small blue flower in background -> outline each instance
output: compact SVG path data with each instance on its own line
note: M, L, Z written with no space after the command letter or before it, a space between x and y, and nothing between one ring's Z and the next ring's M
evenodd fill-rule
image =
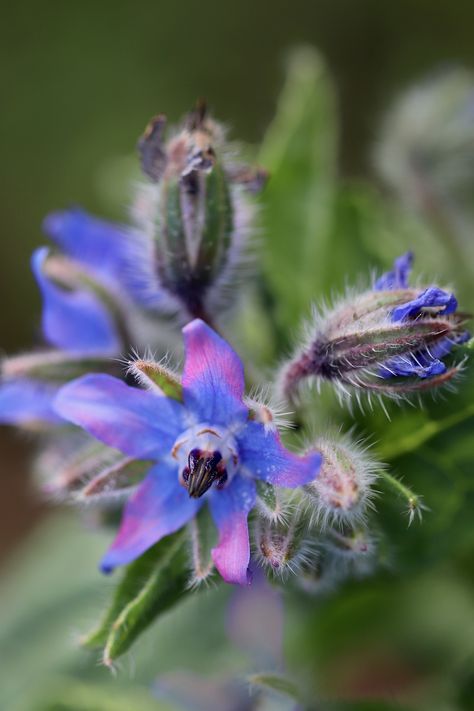
M440 375L446 372L446 366L441 359L449 354L454 346L466 342L471 336L466 330L449 336L416 352L392 358L381 365L380 373L384 378L416 376L423 379ZM413 320L421 316L448 316L456 312L458 304L454 295L436 286L431 286L426 288L407 302L397 306L390 312L390 318L393 323L406 322ZM409 290L409 278L413 261L413 254L409 252L395 260L393 269L379 278L373 286L376 291Z
M32 269L43 297L41 331L46 344L78 360L94 356L105 358L120 354L128 344L124 343L125 319L131 319L136 311L133 304L140 280L146 280L145 270L150 269L149 262L139 257L140 234L132 229L99 220L78 209L51 214L45 221L44 228L60 251L42 247L32 253ZM32 364L36 367L41 356L17 358L14 364L4 364L0 389L0 422L9 424L44 423L56 424L62 420L51 406L61 381L58 351L49 351L43 354L43 366L57 365L57 380L51 379L44 381L27 373ZM23 370L26 375L17 375Z
M63 387L56 398L56 409L61 416L84 429L96 438L133 458L157 460L155 464L127 503L118 535L102 561L102 569L107 572L118 566L131 562L163 537L179 529L196 514L204 502L208 502L219 533L219 543L213 550L213 561L226 582L247 584L250 553L247 517L256 500L256 479L278 486L293 488L306 484L316 478L321 462L321 454L313 453L300 457L290 452L282 445L278 433L270 430L262 423L249 419L249 409L244 403L244 375L241 360L227 343L199 318L184 327L185 356L182 403L155 391L138 390L106 374L87 375Z

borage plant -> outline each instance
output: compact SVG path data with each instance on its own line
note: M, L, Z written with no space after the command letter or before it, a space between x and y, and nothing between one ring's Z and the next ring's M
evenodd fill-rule
M369 230L362 213L375 198L358 187L335 186L333 166L322 158L333 142L328 115L333 97L319 59L309 50L296 54L277 116L259 157L271 176L263 194L264 212L258 213L255 195L265 187L267 170L247 167L223 130L201 103L177 129L168 131L164 115L155 116L138 145L145 182L137 187L131 211L132 226L107 223L78 210L52 214L43 227L55 246L36 250L31 264L43 298L42 330L46 347L32 353L3 360L0 396L0 421L44 431L36 466L44 491L61 502L94 503L102 526L120 526L100 565L104 573L126 566L109 608L98 628L83 638L85 646L101 648L101 660L111 667L150 623L182 598L197 595L204 583L262 586L262 571L270 583L292 595L334 595L345 581L381 571L392 557L389 531L376 510L382 489L404 497L410 522L423 513L422 499L391 473L385 461L414 450L449 425L440 418L422 420L418 433L403 431L406 403L418 408L426 394L451 386L464 368L468 320L451 290L426 280L410 280L414 253L392 254L393 266L324 306L319 306L327 289L342 282L338 271L331 282L332 252L343 251L347 273L380 261L364 236L353 251L351 230ZM282 677L262 675L257 683L301 699L301 690ZM183 331L184 366L177 369ZM373 431L379 444L368 446ZM301 342L294 336L301 321ZM383 209L374 201L373 214Z

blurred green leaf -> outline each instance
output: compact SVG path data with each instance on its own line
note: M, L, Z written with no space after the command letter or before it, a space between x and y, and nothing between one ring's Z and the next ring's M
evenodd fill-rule
M116 590L111 604L98 628L90 633L83 641L84 646L93 648L103 646L103 663L109 666L119 657L127 651L138 636L162 613L178 602L189 590L189 565L187 551L187 540L184 530L167 537L154 546L132 564L127 567L124 575Z
M337 120L333 87L322 59L312 48L301 48L293 53L289 62L286 82L279 100L276 115L264 139L259 160L270 173L263 216L266 244L263 256L264 272L271 290L275 318L279 329L293 328L303 310L308 307L324 277L325 262L329 247L328 242L334 197L336 160Z
M30 711L172 711L173 706L154 700L150 692L144 689L126 689L114 690L109 685L105 685L81 683L72 679L63 682L45 694L43 699L32 707Z
M268 673L251 674L248 678L250 684L264 690L274 691L289 697L297 702L301 699L301 695L295 683L287 677L278 674Z

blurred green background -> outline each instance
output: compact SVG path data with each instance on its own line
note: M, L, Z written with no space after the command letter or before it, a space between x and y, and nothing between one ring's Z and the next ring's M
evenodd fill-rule
M126 217L127 199L125 189L119 200L107 188L110 177L123 187L132 161L135 142L151 115L163 110L174 121L187 111L197 96L205 96L217 116L231 127L231 136L258 145L273 115L289 48L307 42L319 48L335 81L339 100L341 131L339 167L343 175L355 177L371 173L370 155L381 116L391 98L411 82L440 65L455 63L474 66L474 4L466 0L442 4L427 0L320 0L316 1L246 0L234 3L205 0L184 3L87 1L74 4L52 0L43 3L21 2L3 7L0 34L1 141L0 182L3 251L0 269L2 351L12 353L29 348L36 338L40 301L28 267L32 248L42 243L41 220L51 210L77 203L96 214L121 219ZM27 480L28 441L6 429L0 433L0 467L3 491L0 501L0 556L5 556L44 513L44 508L29 490ZM444 651L454 655L456 631L464 628L473 608L455 582L446 581L446 589L435 585L440 604L445 597L458 601L450 629L453 647ZM403 592L407 618L414 616L428 647L433 616L420 621L421 598L412 598L409 583ZM346 610L348 625L352 624L351 604L361 625L374 614L370 597L356 591ZM332 641L325 638L325 626L308 605L308 616L321 645ZM61 637L73 602L69 600L55 632ZM304 645L295 626L293 657L304 654ZM432 588L428 572L416 594L429 596ZM459 567L468 578L472 575L461 557ZM50 546L47 537L40 543L43 556ZM325 613L341 615L337 603ZM373 655L385 659L375 644ZM401 675L410 673L410 664L399 671ZM103 540L88 545L102 549ZM36 585L35 579L26 578L25 585ZM405 608L398 608L397 616L404 616ZM348 668L357 670L349 659Z

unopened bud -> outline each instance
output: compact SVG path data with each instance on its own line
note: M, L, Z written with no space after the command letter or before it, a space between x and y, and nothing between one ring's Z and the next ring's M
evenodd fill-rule
M333 563L341 578L348 577L363 577L372 573L377 561L377 542L374 536L367 529L358 527L354 528L347 527L343 532L333 529L329 530L325 544L328 555L334 557Z
M143 171L152 182L137 195L134 214L141 227L152 239L157 278L162 288L185 311L187 316L206 318L224 303L242 265L248 260L247 241L253 222L254 209L246 194L254 192L263 184L265 177L263 171L255 171L230 161L223 128L208 116L205 105L201 103L186 119L181 129L165 141L166 118L161 114L152 120L139 144Z
M299 512L295 510L285 521L273 521L262 519L258 519L255 532L255 539L257 550L257 558L263 566L269 568L275 575L284 576L297 573L302 565L313 559L316 555L313 543L305 535L305 528L304 523Z
M344 437L322 437L316 440L314 447L323 457L318 476L304 488L314 521L323 527L332 522L353 522L363 519L373 496L372 484L380 467L369 455L366 449L348 436Z
M280 388L289 400L294 397L300 383L304 381L327 381L333 383L341 396L350 395L351 389L399 398L411 393L431 389L450 381L461 370L459 365L447 368L442 359L449 354L454 345L464 342L469 336L465 329L467 314L456 313L457 301L453 295L435 286L420 288L409 287L408 280L412 258L412 254L406 254L395 262L394 269L377 280L372 289L357 296L348 297L323 316L315 316L313 324L309 327L307 343L283 369L280 380Z

